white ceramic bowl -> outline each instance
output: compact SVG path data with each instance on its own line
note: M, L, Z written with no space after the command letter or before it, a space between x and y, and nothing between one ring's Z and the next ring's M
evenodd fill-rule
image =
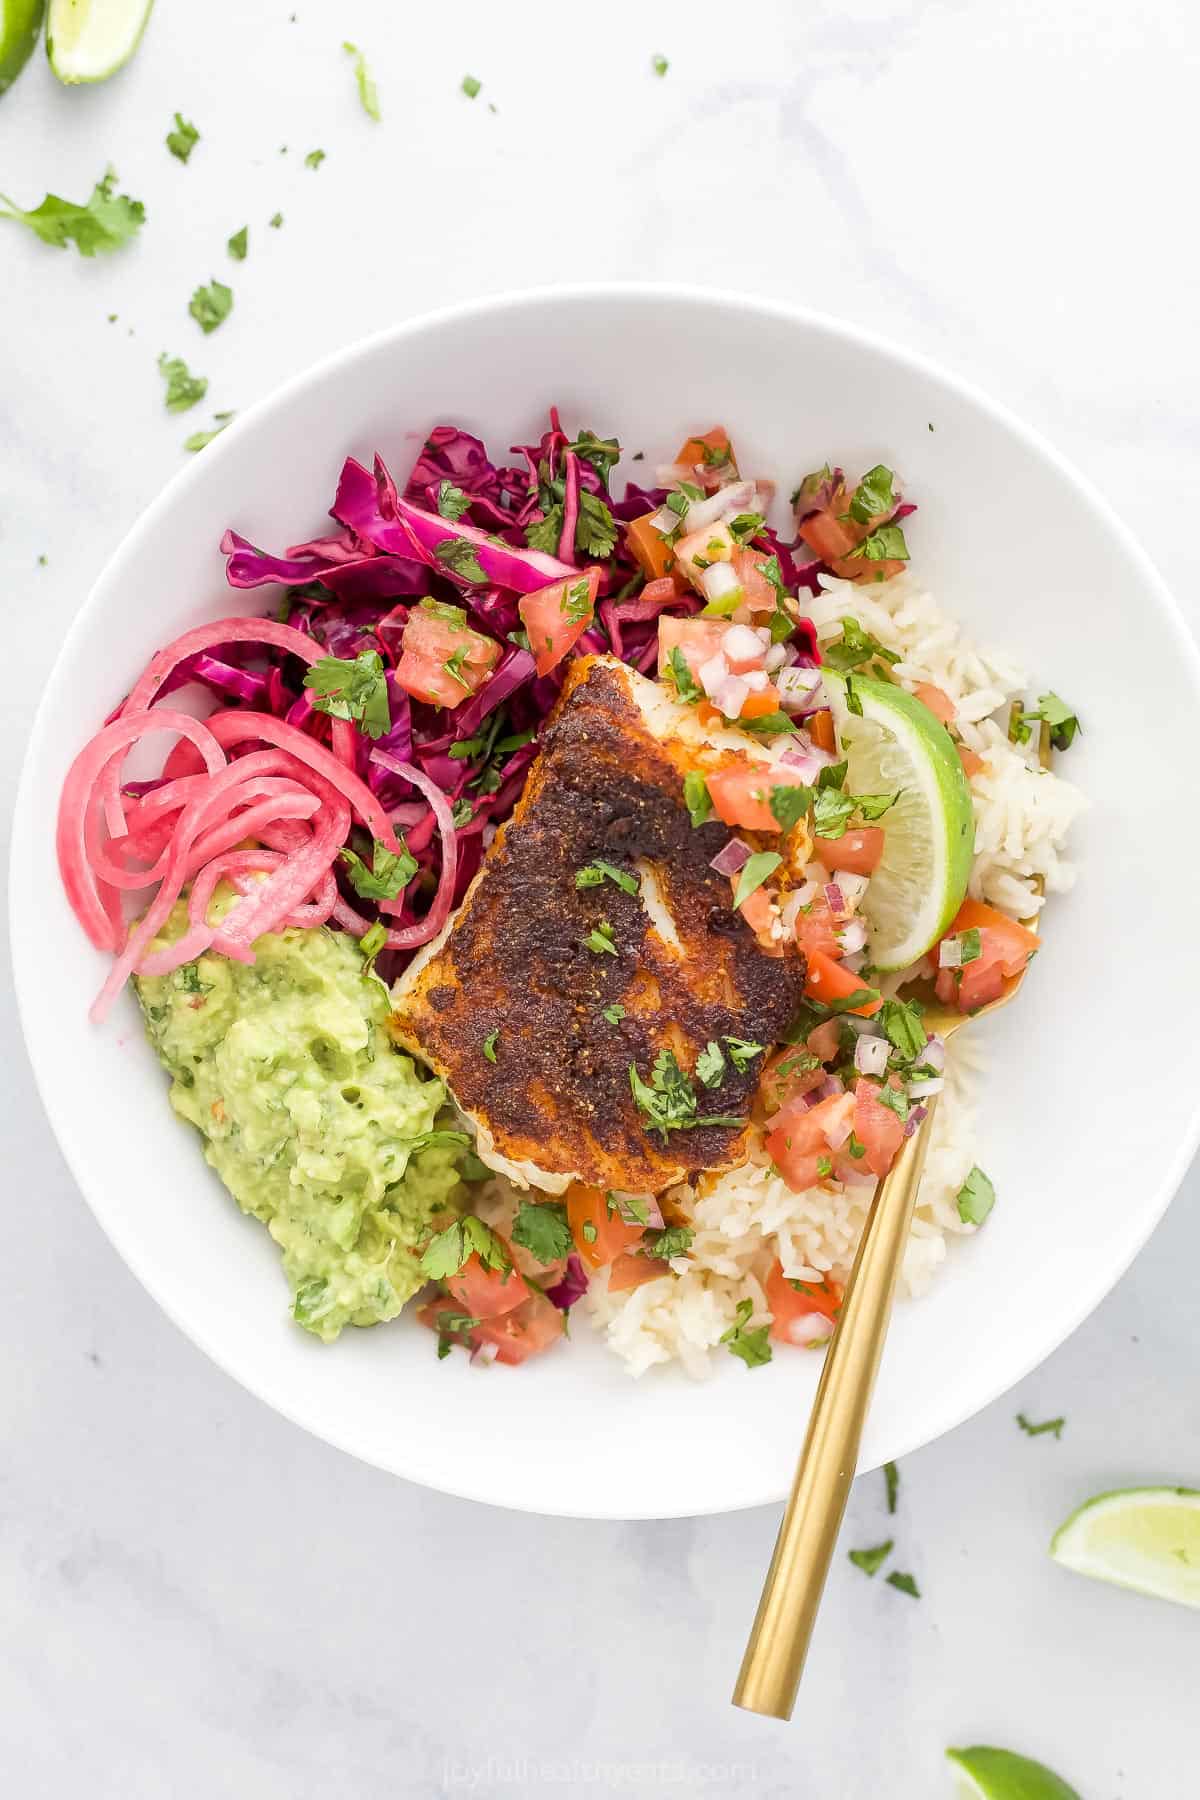
M785 1492L819 1369L815 1355L782 1353L760 1371L725 1357L710 1383L658 1371L636 1383L584 1328L564 1350L514 1372L435 1360L430 1334L407 1320L321 1346L289 1322L277 1252L260 1226L238 1214L167 1105L163 1075L143 1039L131 997L102 1031L84 1016L103 969L68 910L55 872L52 819L66 766L159 644L195 623L270 602L226 588L217 543L226 525L273 549L318 530L344 455L378 452L399 473L432 423L454 420L481 434L495 451L538 435L548 403L654 461L670 456L684 430L726 421L745 467L787 483L828 456L855 470L886 461L921 505L910 536L916 570L947 606L1069 698L1085 724L1065 766L1094 802L1074 841L1082 879L1049 908L1045 946L1016 1006L977 1029L992 1055L977 1149L1000 1197L984 1231L950 1250L949 1266L929 1297L897 1309L863 1454L864 1469L923 1445L979 1409L1051 1352L1108 1291L1150 1232L1181 1177L1198 1136L1200 965L1185 929L1200 888L1200 851L1190 817L1200 660L1159 577L1118 520L1055 453L992 403L911 356L828 319L740 298L685 290L613 287L504 297L408 323L338 355L255 408L169 484L104 570L59 656L33 733L16 813L11 928L24 1031L44 1102L77 1181L118 1251L172 1318L225 1369L278 1410L337 1446L398 1474L461 1495L547 1513L625 1517L699 1514L776 1500Z

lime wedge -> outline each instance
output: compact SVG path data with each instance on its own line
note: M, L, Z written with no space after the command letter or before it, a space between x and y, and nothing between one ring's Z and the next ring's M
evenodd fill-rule
M963 1800L1058 1800L1081 1800L1077 1791L1040 1763L1006 1750L984 1746L978 1746L966 1749L947 1749L947 1758L958 1772L959 1792Z
M0 0L0 93L4 92L20 74L35 46L45 10L45 0Z
M154 0L49 0L47 31L47 52L53 72L64 84L93 83L107 79L127 63L138 48Z
M971 797L959 756L948 732L925 705L895 685L867 678L851 677L853 698L862 715L851 709L847 677L828 668L821 671L848 769L846 791L857 794L901 794L898 800L883 816L885 852L862 901L868 929L870 963L883 972L903 969L919 959L946 930L964 899L973 854L974 830Z
M1051 1542L1051 1554L1061 1565L1086 1575L1193 1607L1200 1607L1200 1490L1175 1487L1150 1487L1104 1493L1085 1503L1061 1527Z

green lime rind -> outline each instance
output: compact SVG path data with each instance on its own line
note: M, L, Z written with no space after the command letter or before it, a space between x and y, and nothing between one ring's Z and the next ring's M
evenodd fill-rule
M960 1790L963 1796L971 1795L980 1800L1082 1800L1078 1792L1042 1764L1007 1750L986 1746L976 1746L965 1749L947 1749L946 1758L960 1773Z
M103 82L126 65L138 49L152 10L153 0L49 0L46 48L51 67L59 81L68 85Z
M1051 1556L1063 1567L1138 1592L1200 1609L1200 1490L1175 1486L1151 1486L1104 1492L1081 1505L1057 1531L1050 1545Z
M0 94L6 91L18 77L35 48L45 12L46 0L0 0Z
M886 849L863 900L871 963L882 972L900 971L920 959L948 928L965 897L974 851L974 825L971 795L956 747L948 732L923 703L894 684L855 675L850 678L862 714L849 710L847 676L823 667L822 679L849 767L847 790L854 793L902 790L898 803L883 817Z

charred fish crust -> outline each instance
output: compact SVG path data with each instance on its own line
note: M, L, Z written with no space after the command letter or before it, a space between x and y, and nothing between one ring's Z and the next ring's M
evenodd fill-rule
M397 994L397 1029L449 1083L460 1105L488 1129L501 1156L607 1188L655 1192L692 1172L737 1161L745 1133L738 1127L700 1127L651 1136L631 1092L630 1065L647 1081L662 1049L670 1049L689 1078L704 1045L730 1037L770 1046L784 1034L803 991L803 959L767 956L732 905L729 882L708 866L729 835L718 823L693 829L682 792L682 773L634 697L644 679L608 659L584 659L571 671L520 803L496 839L443 947ZM763 1060L758 1057L739 1071L727 1057L721 1081L709 1090L695 1082L699 1114L746 1118Z

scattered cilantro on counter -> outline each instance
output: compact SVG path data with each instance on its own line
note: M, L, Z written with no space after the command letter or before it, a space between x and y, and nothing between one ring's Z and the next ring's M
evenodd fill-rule
M169 413L176 413L187 410L199 402L207 392L208 383L206 378L192 375L183 359L170 357L164 351L158 358L158 368L166 384L164 405Z
M894 1540L890 1538L883 1543L873 1548L848 1551L849 1560L867 1575L873 1578L894 1548Z
M216 412L213 416L216 422L211 429L198 431L190 435L184 442L184 450L194 453L203 449L224 431L235 415L234 411Z
M342 45L343 51L355 59L354 72L359 98L363 109L371 119L377 122L381 120L381 115L377 87L368 70L365 56L357 46L345 40Z
M1016 1421L1021 1430L1028 1436L1033 1437L1052 1432L1056 1440L1060 1441L1066 1421L1064 1416L1034 1424L1022 1413L1017 1413Z
M201 137L195 125L185 120L178 111L174 115L175 127L166 135L165 144L171 154L183 163L187 163L193 149Z
M986 1220L995 1203L995 1191L991 1179L975 1164L957 1195L957 1205L960 1218L963 1222L978 1226Z
M210 334L220 326L230 313L233 305L233 293L229 287L214 279L207 287L201 286L196 289L189 303L188 311L200 326L205 335Z
M307 153L304 159L305 168L317 170L326 157L326 151L318 148Z
M244 226L227 239L227 249L230 256L235 260L241 261L246 259L248 244L248 227Z
M914 1577L910 1574L898 1571L894 1571L886 1577L887 1584L916 1599L920 1598L920 1592Z
M651 66L654 74L660 78L665 77L669 68L669 62L667 57L660 53L655 53L651 59Z
M18 208L7 196L0 194L0 218L9 218L25 226L52 247L63 248L73 241L80 255L87 257L114 251L129 243L145 221L144 204L125 195L114 195L113 188L117 179L115 170L109 167L85 204L80 206L49 192L38 207L29 211Z
M895 1514L897 1507L897 1501L900 1484L900 1476L898 1468L895 1462L889 1462L884 1465L883 1470L886 1485L887 1507L888 1514Z
M478 96L482 85L478 79L468 74L463 77L461 83L461 91L466 97L473 99Z

